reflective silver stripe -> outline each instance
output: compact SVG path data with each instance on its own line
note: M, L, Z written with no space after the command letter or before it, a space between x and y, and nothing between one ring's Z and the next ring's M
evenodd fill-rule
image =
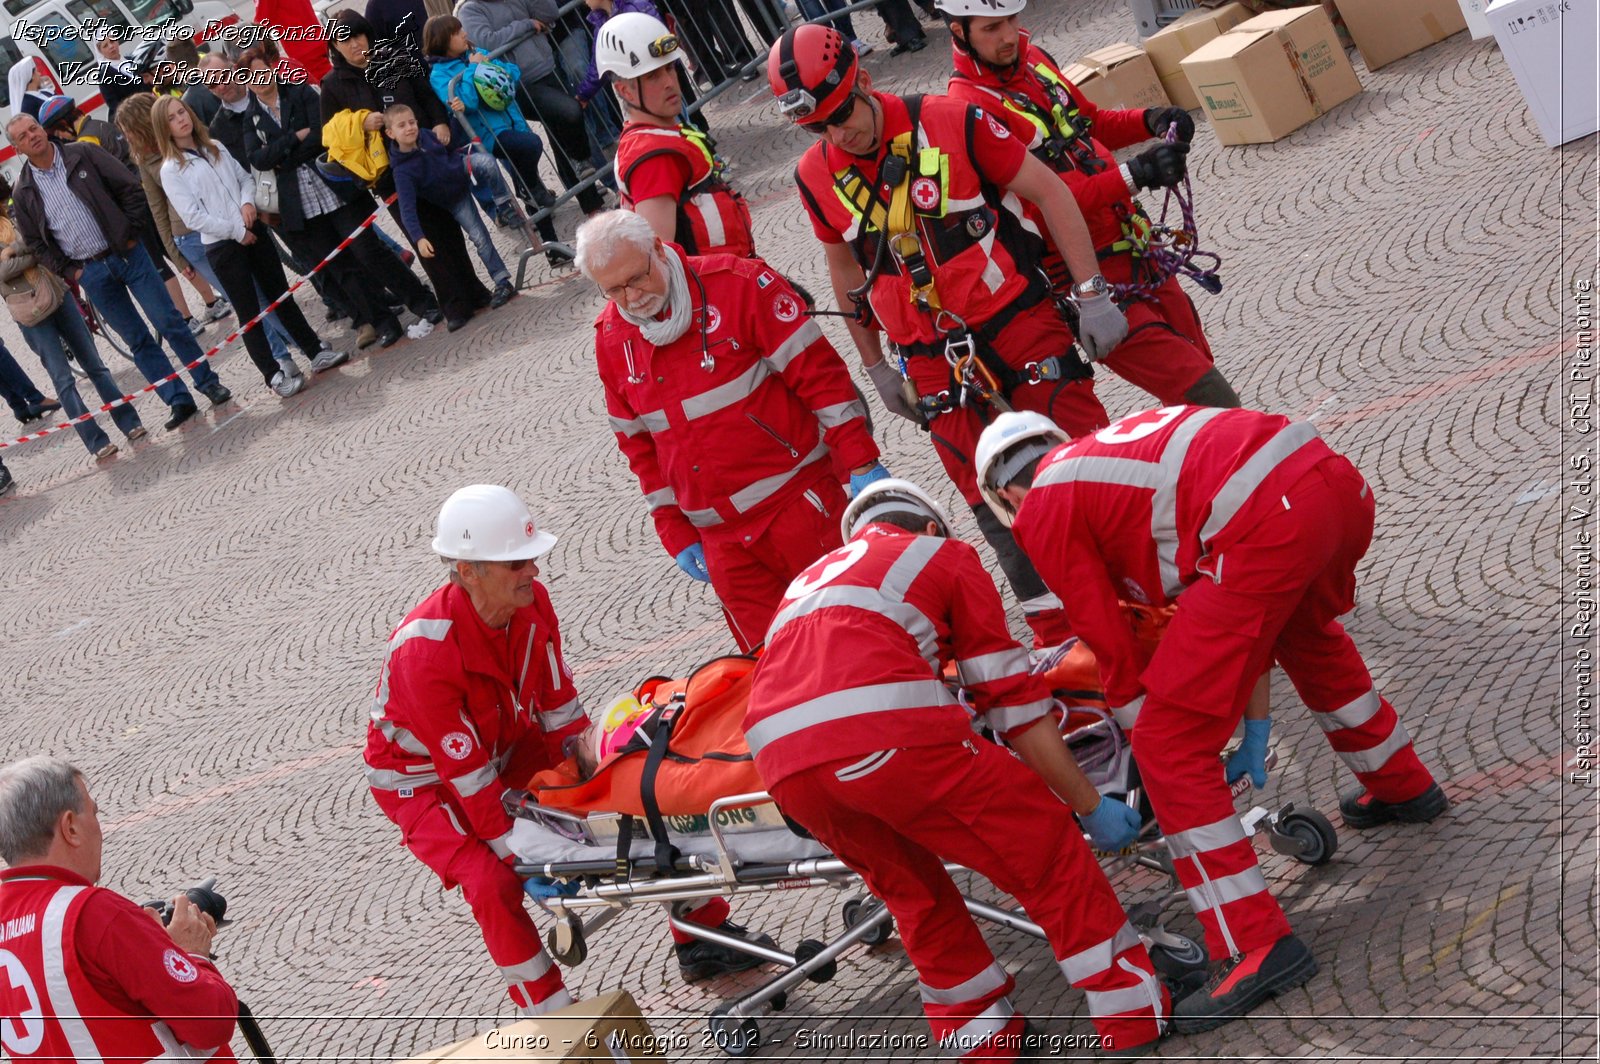
M652 510L668 506L677 507L677 498L674 489L670 486L644 494L645 501Z
M441 642L447 637L453 622L448 619L417 619L406 623L396 630L390 638L380 676L380 683L370 711L371 720L378 721L383 719L389 695L389 679L392 658L399 647L412 638L426 638Z
M977 1000L1005 986L1009 976L1005 969L996 961L973 977L953 987L947 988L936 988L918 980L918 989L922 1001L929 1004L958 1005Z
M1142 984L1109 991L1084 991L1090 1015L1094 1017L1112 1017L1134 1012L1144 1008L1152 1008L1152 991ZM1159 1004L1159 994L1154 1004Z
M816 342L823 339L822 331L814 319L807 318L796 330L764 359L780 373L784 372L795 358Z
M775 741L815 726L852 717L884 712L955 704L955 700L943 683L930 679L897 682L848 688L811 699L773 714L747 730L748 744L753 754Z
M1036 480L1036 486L1046 486L1077 482L1109 483L1138 488L1155 489L1161 485L1161 469L1157 463L1142 460L1095 456L1081 456L1066 459L1049 465L1041 470Z
M991 1006L940 1041L944 1055L961 1056L1000 1034L1016 1015L1015 1009L1008 997L1002 997Z
M642 434L648 431L644 421L638 418L624 419L608 414L608 420L615 433L630 437Z
M646 430L652 433L667 431L670 426L665 411L659 410L640 413L637 418L642 422Z
M956 665L963 684L970 685L991 682L1013 676L1029 674L1031 664L1027 654L1019 645L998 651L957 661Z
M1178 832L1167 834L1166 840L1170 855L1175 859L1193 856L1197 854L1218 850L1247 838L1238 816L1231 815L1213 823Z
M866 413L864 405L857 400L850 401L829 406L813 411L819 423L824 430L839 426L859 418L864 418Z
M1018 602L1025 614L1036 614L1047 610L1062 609L1063 605L1062 600L1053 593L1047 591L1043 594Z
M545 951L542 949L528 961L510 966L501 966L499 970L507 983L514 986L526 982L535 982L550 972L553 966L553 961Z
M451 778L449 782L461 797L465 798L473 796L497 782L499 776L493 764L486 764L464 775Z
M726 233L716 198L711 193L701 193L691 197L690 202L694 204L698 210L706 229L707 247L719 247L727 243Z
M836 771L834 776L841 782L850 782L867 776L881 768L897 753L897 748L871 753L859 761L846 766Z
M1196 913L1200 913L1265 892L1267 888L1263 875L1257 865L1232 875L1214 879L1186 891L1188 901Z
M540 1002L531 1004L520 1009L523 1016L532 1017L551 1012L574 1004L574 1000L568 990L563 988Z
M993 707L984 714L988 726L996 732L1005 733L1011 730L1044 718L1050 713L1053 706L1053 699L1047 698L1019 705Z
M429 756L429 752L423 743L418 739L409 730L399 726L387 719L382 719L375 722L380 732L385 739L397 745L406 752L425 757Z
M1119 727L1128 731L1134 727L1144 702L1145 696L1141 694L1125 705L1111 708L1112 717Z
M418 768L425 770L412 773L386 769L367 768L366 775L368 784L371 788L379 790L394 790L435 785L443 782L430 764Z
M826 586L790 604L777 615L768 630L767 639L769 644L784 625L815 610L842 607L854 607L886 617L907 631L918 643L922 657L931 663L930 667L937 668L939 653L937 630L930 619L914 607L903 602L885 599L883 592L871 587L841 586Z
M730 496L730 502L742 513L752 509L772 496L811 464L825 458L829 452L826 444L819 442L797 465L786 471L756 481Z
M1218 408L1206 408L1184 419L1173 431L1159 457L1160 483L1152 496L1151 532L1156 546L1159 571L1165 593L1174 598L1183 588L1176 560L1178 548L1177 509L1177 495L1182 466L1192 441L1201 429L1224 410Z
M538 717L542 727L549 731L557 730L583 717L584 714L580 699L576 697L566 703L551 710L539 712Z
M705 509L701 510L685 510L681 511L686 519L695 527L699 528L712 527L723 523L723 519L715 509Z
M946 541L942 537L917 535L889 568L879 586L883 595L892 601L903 602L911 585Z
M682 407L685 419L690 421L715 413L748 399L773 372L771 367L764 361L757 361L737 377L682 401Z
M1200 544L1206 545L1223 530L1276 467L1288 459L1295 452L1320 436L1310 422L1293 422L1272 437L1229 477L1212 499L1209 515L1199 534Z
M509 844L511 833L509 830L501 836L488 841L488 845L498 857L503 858L514 855ZM451 813L449 807L445 806L446 813ZM456 829L461 830L459 824ZM467 834L463 829L462 834Z
M1349 703L1330 712L1314 712L1313 716L1324 732L1333 732L1338 730L1359 728L1374 718L1381 709L1381 701L1375 690L1370 690Z
M1392 756L1410 743L1411 739L1404 726L1397 717L1394 728L1386 739L1374 747L1359 751L1336 751L1341 759L1356 773L1370 773L1378 771Z
M1062 972L1069 982L1075 984L1111 969L1116 958L1125 951L1140 944L1139 935L1130 923L1126 923L1109 939L1062 959L1058 963Z
M76 886L68 886L58 889L47 904L41 923L40 940L44 980L44 990L47 1001L46 1014L54 1018L72 1051L73 1059L84 1064L101 1064L102 1057L74 999L66 971L64 943L64 927L67 910L76 896L88 888Z

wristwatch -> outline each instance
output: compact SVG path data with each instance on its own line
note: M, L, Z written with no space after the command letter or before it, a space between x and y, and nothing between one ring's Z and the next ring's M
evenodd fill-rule
M1103 296L1109 294L1109 286L1102 274L1097 274L1084 281L1073 285L1071 290L1074 297L1081 299L1099 295Z

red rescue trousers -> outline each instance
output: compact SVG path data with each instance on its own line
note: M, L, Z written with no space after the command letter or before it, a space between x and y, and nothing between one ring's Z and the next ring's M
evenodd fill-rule
M1014 980L996 961L941 862L948 859L978 872L1018 900L1045 932L1066 979L1086 992L1090 1014L1106 1049L1153 1042L1170 1004L1146 951L1066 807L1031 770L990 742L973 741L957 745L905 748L824 764L783 779L771 788L777 803L859 874L896 919L908 956L919 973L919 991L938 1054L999 1060L1017 1058L1024 1020L1008 999Z
M1255 681L1275 658L1313 714L1332 748L1376 798L1396 803L1416 798L1434 782L1391 704L1377 693L1359 652L1336 618L1354 607L1355 567L1371 543L1374 501L1363 478L1345 458L1334 455L1313 468L1281 495L1283 506L1214 559L1217 580L1202 577L1177 596L1178 609L1142 677L1147 692L1132 735L1133 752L1179 878L1201 922L1213 959L1267 946L1289 933L1288 921L1269 891L1237 816L1219 756L1241 718Z
M846 493L825 462L821 463L822 475L788 505L769 518L765 526L734 523L705 530L702 542L712 586L721 601L730 629L742 651L749 651L765 641L766 631L791 580L822 555L841 546L840 521L847 502Z
M458 885L480 929L490 955L507 984L510 999L529 1017L573 1003L559 970L543 948L539 932L525 906L524 880L481 839L464 834L457 825L464 820L442 801L438 787L424 787L411 797L400 797L397 792L373 789L372 794L385 815L401 828L404 846L439 876L447 890ZM726 900L718 898L685 918L711 927L721 924L730 912ZM685 943L693 938L673 930L674 939Z
M1007 400L1014 410L1044 413L1074 438L1109 425L1107 414L1095 394L1092 378L1070 381L1044 381L1015 388ZM1005 364L1020 371L1030 362L1056 356L1072 359L1079 357L1072 351L1073 335L1051 301L1047 298L1006 325L992 345ZM930 426L931 439L948 475L969 505L982 505L972 461L977 441L986 425L1000 412L992 407L977 408L959 407L935 417ZM950 367L941 354L933 357L921 355L908 358L906 369L920 396L935 396L950 390Z
M1101 363L1119 376L1157 398L1163 407L1187 403L1186 393L1200 378L1214 367L1214 359L1191 300L1176 278L1171 277L1146 298L1130 301L1124 308L1129 327L1128 337Z

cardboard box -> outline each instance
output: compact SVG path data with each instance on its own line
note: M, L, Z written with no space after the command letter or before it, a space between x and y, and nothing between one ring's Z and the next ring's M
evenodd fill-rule
M1088 54L1063 70L1063 74L1097 107L1116 109L1138 109L1169 106L1169 102L1148 56L1140 48L1126 44L1115 44Z
M1213 125L1220 144L1272 143L1361 92L1361 85L1338 40L1330 19L1319 5L1266 13L1239 24L1184 59L1182 66Z
M1180 65L1183 59L1204 44L1252 16L1242 3L1230 2L1213 9L1209 8L1193 11L1146 39L1142 45L1171 104L1191 110L1201 106Z
M1219 7L1228 2L1237 2L1244 6L1252 16L1270 11L1305 6L1307 0L1200 0L1203 7ZM1334 26L1343 47L1348 48L1353 47L1353 43L1336 6L1335 0L1319 0ZM1406 3L1410 0L1394 0L1395 3Z
M1597 103L1597 84L1600 80L1594 46L1599 20L1595 0L1495 0L1484 12L1507 63L1546 142L1551 148L1596 131L1600 124Z
M1457 0L1407 0L1403 4L1390 0L1336 0L1339 11L1368 70L1376 70L1402 57L1416 52L1465 29L1465 20Z
M618 990L548 1013L535 1019L521 1021L396 1064L465 1064L469 1062L536 1061L599 1064L614 1064L619 1061L668 1064L661 1052L662 1044L651 1031L630 994Z
M1482 39L1493 35L1489 22L1484 12L1490 0L1457 0L1467 28L1474 40Z

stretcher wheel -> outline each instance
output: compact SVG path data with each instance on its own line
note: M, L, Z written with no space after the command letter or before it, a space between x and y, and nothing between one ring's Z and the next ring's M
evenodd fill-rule
M826 948L824 943L808 939L800 942L796 947L794 953L797 966L805 964L822 952ZM837 959L831 959L806 976L811 982L824 983L829 981L837 974Z
M759 1026L753 1018L734 1019L719 1011L712 1012L708 1020L708 1027L713 1042L727 1055L738 1057L752 1056L760 1044Z
M768 1001L768 1005L771 1011L776 1012L782 1012L786 1007L788 1002L787 993L780 991L772 996Z
M883 905L875 899L855 898L844 902L841 914L843 922L847 930L852 929L864 919L872 915ZM859 940L866 946L876 946L888 941L894 933L894 923L892 917L886 917Z
M582 964L587 955L587 945L581 922L569 919L560 921L546 933L546 943L549 952L554 959L565 966L574 967Z
M1169 931L1163 931L1162 941L1151 945L1148 952L1154 966L1159 974L1168 978L1179 978L1206 965L1208 957L1204 948L1193 940Z
M1336 830L1328 819L1320 813L1313 810L1296 810L1280 817L1276 826L1278 832L1294 840L1303 847L1302 852L1293 856L1297 861L1314 866L1326 863L1337 851L1338 839Z

